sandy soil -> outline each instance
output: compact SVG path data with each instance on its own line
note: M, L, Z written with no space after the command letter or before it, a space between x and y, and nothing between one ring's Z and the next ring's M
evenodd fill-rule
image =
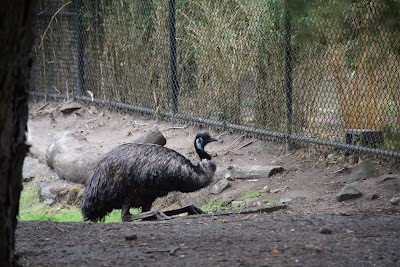
M400 191L400 172L395 162L383 159L373 159L340 153L330 149L311 146L297 149L289 154L285 154L283 145L245 135L190 125L180 122L155 120L151 118L105 110L89 105L69 115L64 115L57 111L61 105L60 104L32 103L30 110L29 137L32 143L32 155L44 163L45 148L53 142L58 133L69 131L86 138L89 142L105 150L128 141L155 125L162 131L167 140L167 147L173 148L196 163L197 159L192 144L195 133L207 130L220 140L207 147L217 165L226 166L230 164L245 165L282 165L285 171L270 177L256 180L233 180L230 187L217 196L210 194L210 187L191 194L172 194L165 199L159 200L154 205L164 208L192 204L201 205L219 197L230 203L245 191L266 189L270 191L247 201L249 205L256 205L265 198L287 202L287 209L268 214L263 213L225 216L186 216L167 221L102 224L90 223L19 222L17 232L17 251L20 263L25 266L65 266L69 265L92 266L263 266L400 266L400 255L398 251L400 244L400 210L398 205L392 205L389 200ZM345 184L354 183L363 194L361 198L340 202L335 197Z

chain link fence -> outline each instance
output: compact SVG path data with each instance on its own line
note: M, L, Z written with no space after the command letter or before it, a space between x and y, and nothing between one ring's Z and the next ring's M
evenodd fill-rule
M293 141L302 141L398 157L400 156L400 0L367 1L363 0L353 1L338 0L322 1L268 0L264 1L208 0L124 0L118 1L96 0L85 1L39 0L36 24L38 34L33 71L32 94L41 96L90 101L146 113L158 117L167 116L284 139L289 144Z

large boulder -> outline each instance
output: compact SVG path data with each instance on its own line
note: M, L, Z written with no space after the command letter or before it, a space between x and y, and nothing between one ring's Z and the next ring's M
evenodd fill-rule
M46 161L49 167L53 168L61 179L76 183L84 184L87 178L93 170L101 155L105 152L103 147L99 146L93 146L93 144L88 143L84 137L77 136L70 132L65 132L60 134L55 142L49 146L46 152Z

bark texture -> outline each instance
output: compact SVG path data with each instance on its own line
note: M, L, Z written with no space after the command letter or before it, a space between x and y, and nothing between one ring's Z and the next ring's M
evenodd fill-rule
M2 6L0 10L0 111L0 266L15 266L15 229L16 227L20 193L22 189L22 166L25 155L29 147L25 144L25 137L28 109L28 86L29 74L31 66L31 51L33 43L32 22L32 11L33 1L25 0L7 0L2 2Z

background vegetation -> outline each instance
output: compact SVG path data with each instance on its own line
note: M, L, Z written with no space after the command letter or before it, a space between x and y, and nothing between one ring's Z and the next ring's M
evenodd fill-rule
M400 131L399 127L400 109L399 99L400 91L400 43L399 0L370 1L364 0L349 1L341 0L268 0L264 1L210 0L176 0L177 75L179 84L178 95L178 112L188 115L278 132L287 132L287 112L285 100L285 35L290 37L292 78L293 84L292 101L293 117L292 134L300 136L314 137L324 141L345 142L346 129L366 129L384 131L385 141L382 148L391 151L397 151L400 147ZM74 94L77 81L73 62L77 61L76 38L83 38L84 68L84 95L154 109L156 117L164 111L172 111L171 102L169 56L168 1L154 0L93 0L84 2L79 14L82 19L82 30L81 35L75 33L76 20L58 14L54 20L49 15L38 18L38 25L42 46L38 46L36 52L36 88L49 92L58 92L67 97ZM75 2L41 0L39 11L74 10ZM290 36L284 24L284 18L288 11L290 15Z

